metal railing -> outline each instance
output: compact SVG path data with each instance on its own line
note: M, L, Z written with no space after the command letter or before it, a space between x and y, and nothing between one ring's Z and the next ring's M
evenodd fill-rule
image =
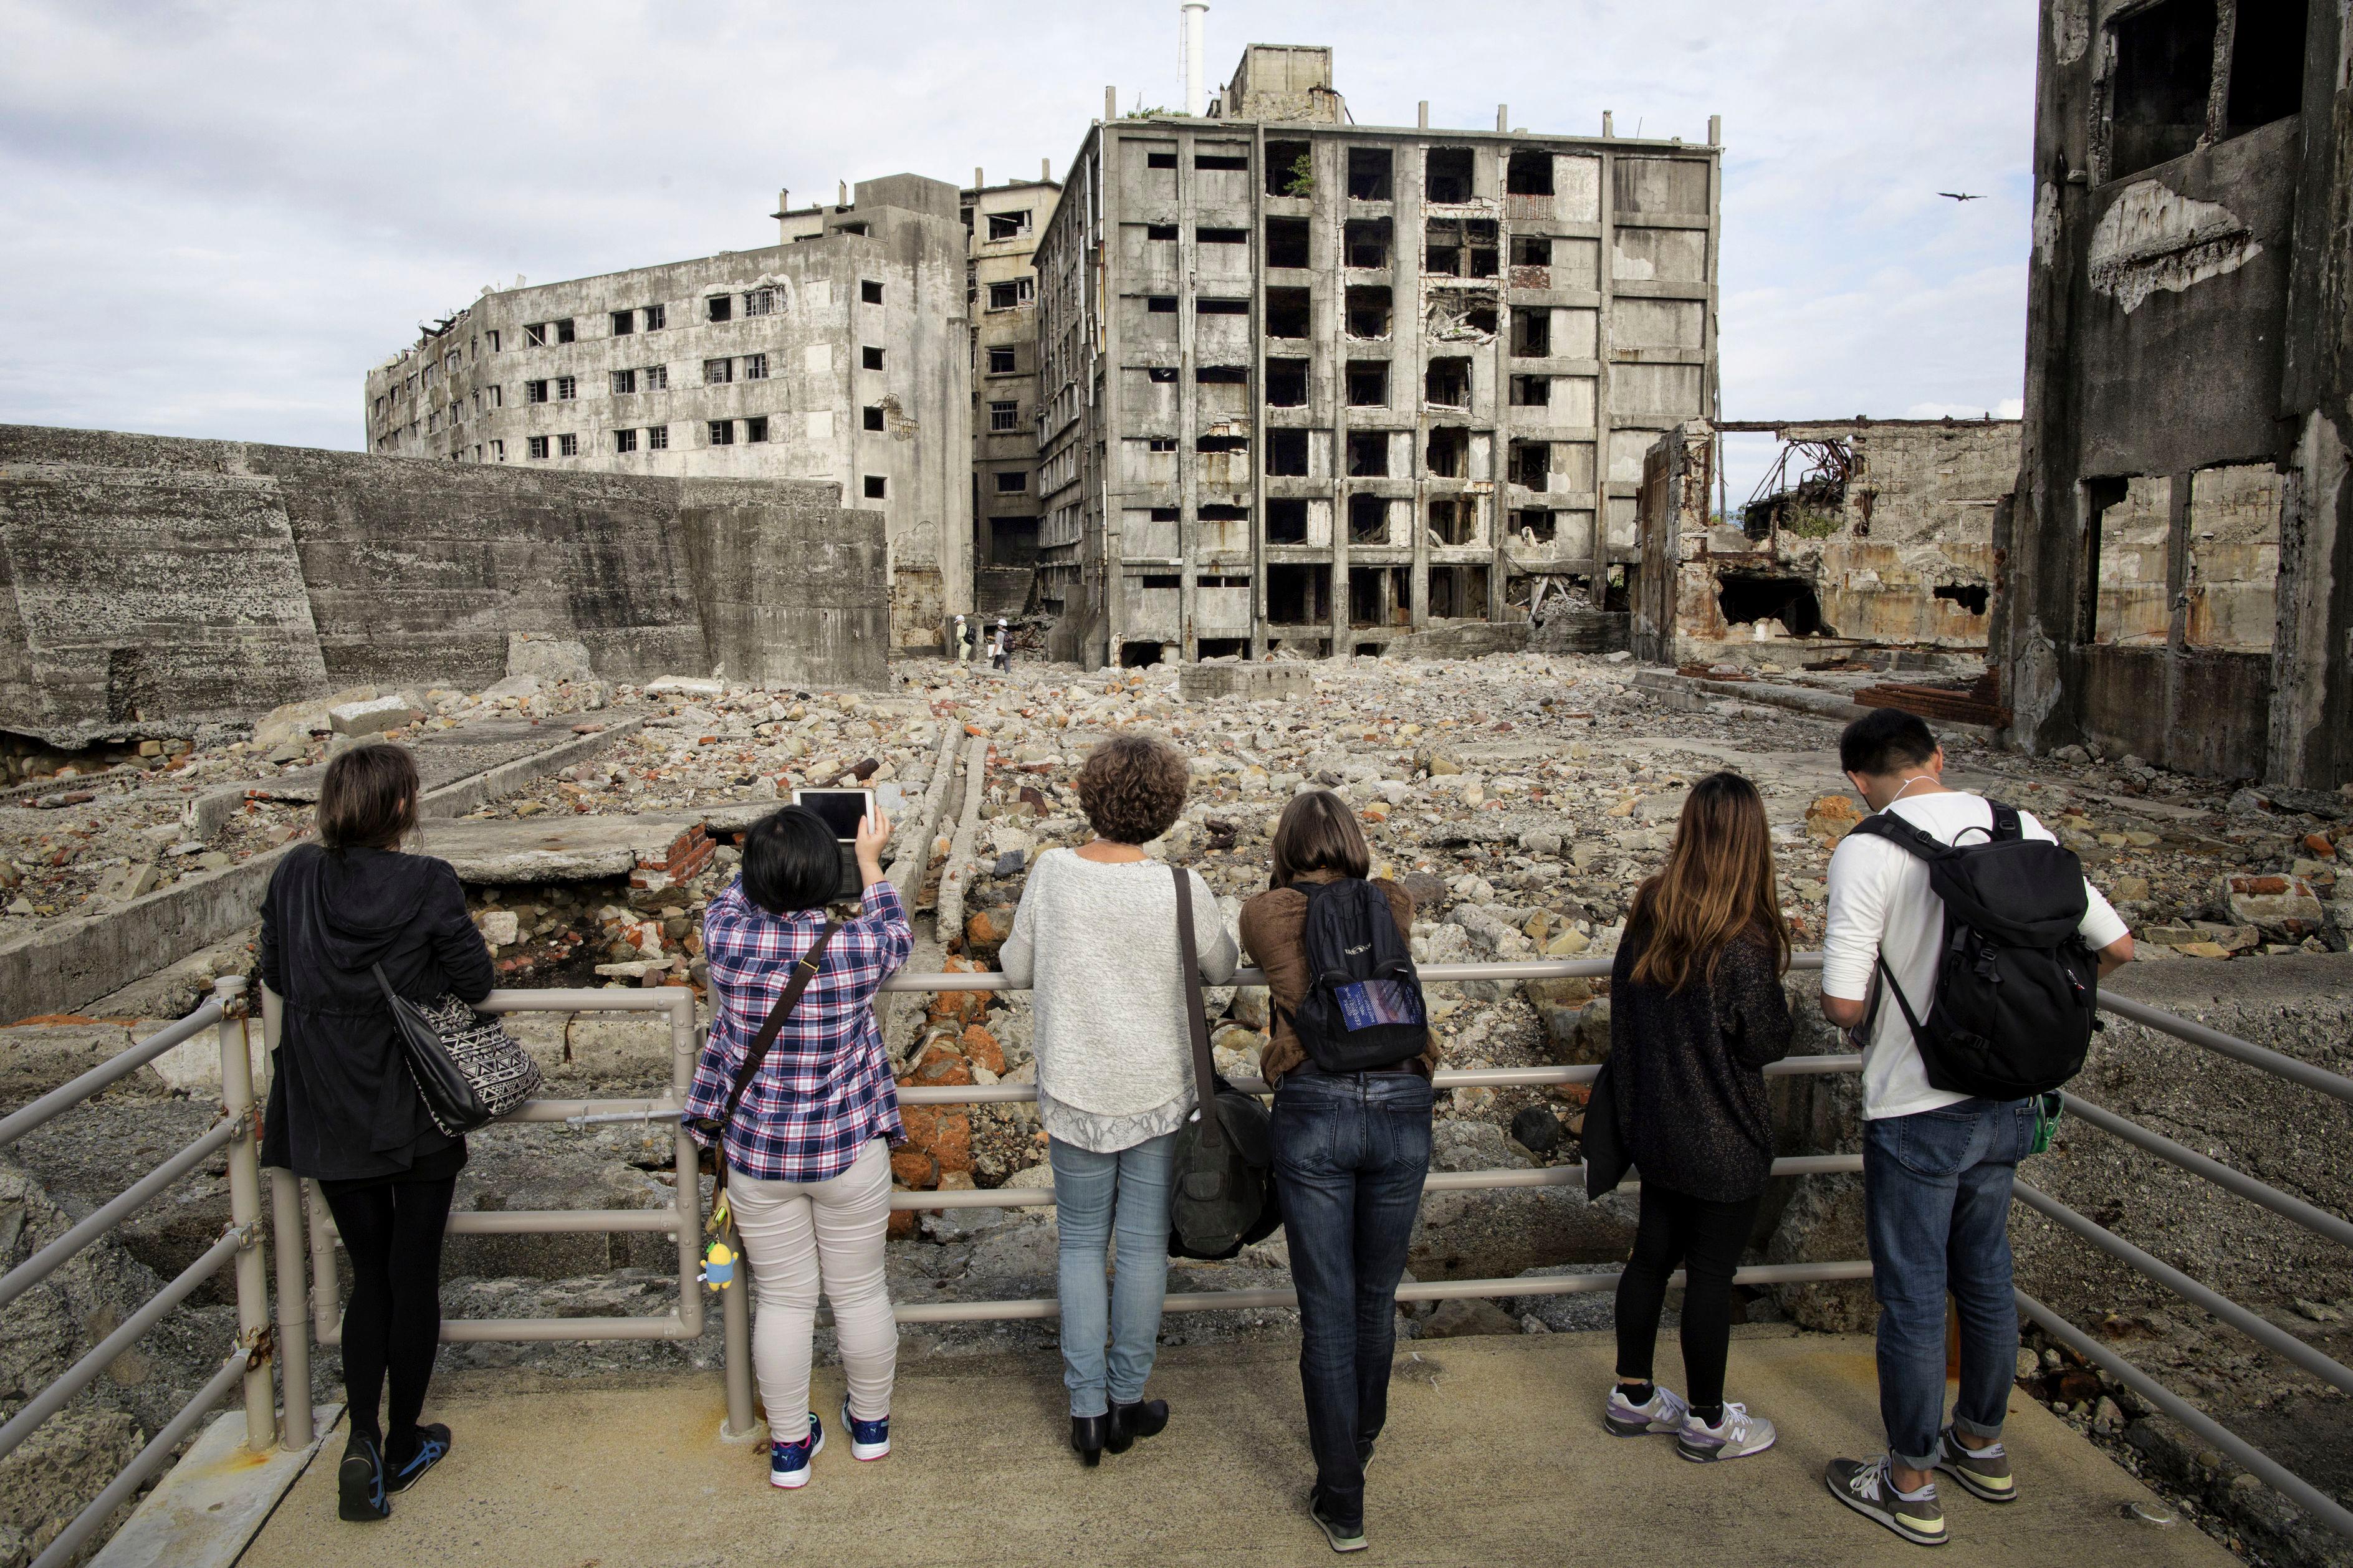
M238 1326L237 1349L117 1477L43 1551L32 1568L58 1568L163 1465L204 1416L242 1383L249 1448L311 1444L310 1338L336 1344L341 1330L332 1222L314 1185L273 1170L271 1225L280 1299L274 1332L262 1260L258 1121L238 978L224 978L197 1011L0 1121L1 1151L209 1027L217 1026L222 1068L222 1120L0 1279L0 1309L49 1276L175 1182L226 1150L233 1220L216 1242L0 1427L3 1458L208 1279L234 1265ZM681 1126L673 1131L675 1194L668 1206L641 1210L459 1211L449 1217L451 1234L669 1233L677 1237L679 1300L672 1313L647 1318L445 1319L442 1336L448 1342L695 1339L705 1330L698 1267L702 1218L696 1146ZM689 989L493 991L481 1011L664 1013L669 1022L672 1080L667 1096L529 1101L505 1122L583 1124L677 1118L689 1090L700 1038ZM2016 1292L2023 1315L2339 1533L2353 1538L2353 1513L2023 1291ZM2353 1394L2353 1371L2022 1181L2016 1200L2335 1387ZM2065 1105L2081 1121L2341 1245L2353 1246L2353 1224L2070 1093ZM2103 996L2106 1011L2352 1104L2353 1080L2126 998ZM722 1293L728 1439L755 1436L748 1287ZM1401 1301L1567 1294L1615 1289L1617 1270L1536 1278L1430 1280L1401 1286ZM1609 960L1424 966L1428 983L1599 977ZM1425 1192L1582 1185L1583 1165L1430 1173ZM1052 1299L899 1305L900 1322L1044 1319L1057 1314ZM1051 1205L1051 1188L894 1192L891 1206L902 1210ZM1439 1089L1589 1084L1598 1066L1440 1070ZM1869 1278L1867 1259L1743 1268L1735 1280L1757 1286ZM1034 1101L1034 1085L1000 1084L900 1089L910 1106ZM1170 1294L1172 1312L1295 1306L1291 1289L1249 1289ZM1000 973L896 974L882 988L893 992L988 992L1013 989ZM1860 1154L1823 1154L1775 1160L1778 1176L1860 1172ZM1858 1055L1793 1057L1765 1069L1771 1078L1860 1070ZM281 1366L284 1418L275 1415L271 1361ZM275 1045L277 1008L265 992L265 1044ZM1799 954L1793 968L1820 969L1819 954ZM1258 971L1242 970L1233 984L1263 984ZM1236 1088L1263 1093L1261 1080L1235 1079Z

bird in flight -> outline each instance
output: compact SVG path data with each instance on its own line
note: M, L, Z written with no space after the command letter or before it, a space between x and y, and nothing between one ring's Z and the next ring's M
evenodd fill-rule
M1947 192L1938 192L1938 195L1962 203L1973 200L1983 199L1981 195Z

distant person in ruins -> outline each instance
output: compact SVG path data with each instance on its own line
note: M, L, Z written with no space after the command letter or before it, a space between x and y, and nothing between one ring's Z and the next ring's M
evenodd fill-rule
M1008 621L1000 616L995 628L992 648L992 662L999 671L1009 673L1012 658L1011 636Z
M1413 900L1393 880L1368 881L1371 850L1350 805L1327 789L1297 794L1280 816L1272 840L1270 888L1244 905L1240 920L1245 950L1266 973L1272 1028L1261 1068L1275 1091L1271 1120L1273 1170L1302 1320L1300 1370L1316 1476L1307 1508L1335 1552L1365 1550L1366 1468L1385 1423L1396 1327L1396 1298L1430 1163L1438 1041L1428 1028L1417 982L1389 993L1399 1006L1365 1005L1361 1041L1348 1041L1343 1014L1382 984L1353 984L1350 954L1359 952L1374 971L1384 952L1409 975ZM1311 998L1337 1001L1336 1009L1311 1005Z
M976 629L969 625L965 616L960 614L955 616L952 637L956 662L960 665L968 665L976 646L977 638Z
M461 884L448 862L400 849L417 822L419 773L405 748L381 742L348 750L327 764L316 808L317 841L297 844L274 871L262 905L259 960L266 1003L283 1006L262 1136L261 1163L318 1181L350 1258L353 1285L343 1316L342 1352L349 1435L338 1475L339 1517L358 1522L389 1518L391 1494L409 1489L451 1448L448 1426L419 1424L438 1348L442 1243L458 1174L468 1160L464 1137L442 1133L428 1113L407 1068L376 972L404 998L427 1005L450 994L475 1004L493 988L491 954L470 918ZM389 1383L388 1419L378 1418Z
M1161 1321L1167 1265L1175 1132L1195 1115L1198 1095L1185 1012L1193 1004L1182 978L1175 876L1142 847L1168 832L1184 806L1189 778L1186 759L1166 742L1130 732L1102 742L1088 755L1076 778L1076 795L1095 837L1078 849L1049 848L1033 864L999 962L1009 984L1032 987L1038 1115L1048 1135L1059 1231L1060 1334L1071 1420L1069 1443L1087 1467L1163 1431L1170 1416L1166 1401L1144 1397ZM1212 986L1229 982L1239 956L1207 881L1187 869L1200 980ZM1115 1233L1116 1279L1107 1288L1105 1272Z
M1825 1482L1838 1500L1915 1543L1938 1544L1948 1539L1934 1472L1942 1470L1975 1497L1997 1504L2015 1500L2016 1484L2000 1438L2013 1381L2019 1340L2008 1227L2016 1163L2032 1149L2038 1112L2033 1099L1992 1100L1936 1087L1907 1015L1926 1019L1938 998L1947 912L1925 862L1892 838L1915 829L1936 847L2006 839L2054 840L2033 816L1943 784L1944 753L1921 718L1881 708L1849 724L1840 742L1840 768L1872 812L1898 819L1885 837L1867 820L1841 841L1828 869L1821 1008L1831 1023L1853 1032L1862 1054L1864 1219L1879 1316L1876 1361L1888 1451L1874 1460L1833 1459ZM2133 957L2129 930L2101 894L2084 880L2077 935L2104 976ZM1958 1306L1959 1380L1949 1425L1944 1418L1947 1292Z
M1638 889L1612 966L1609 1094L1624 1150L1641 1173L1640 1216L1632 1253L1616 1288L1617 1381L1606 1401L1605 1426L1615 1436L1673 1436L1681 1458L1704 1462L1737 1458L1769 1449L1778 1436L1774 1424L1724 1398L1735 1277L1756 1223L1774 1151L1763 1068L1788 1054L1794 1027L1782 985L1791 943L1778 908L1767 815L1755 784L1734 772L1701 778L1688 793L1665 865ZM1686 1394L1654 1381L1654 1349L1670 1276L1679 1266L1687 1271L1680 1334Z
M881 982L906 962L913 945L908 918L879 860L892 825L878 810L861 818L853 847L865 894L859 915L837 926L827 913L839 876L838 839L817 814L796 805L770 814L744 835L741 877L709 903L702 927L713 1016L684 1111L689 1132L726 1162L726 1195L751 1272L754 1365L769 1426L771 1485L790 1490L807 1485L827 1434L808 1398L814 1327L820 1289L830 1306L847 1389L839 1416L857 1461L887 1457L898 1334L884 1269L892 1178L889 1144L904 1139L894 1082L871 1002ZM754 1064L750 1050L800 973L807 986L775 1030L766 1057Z

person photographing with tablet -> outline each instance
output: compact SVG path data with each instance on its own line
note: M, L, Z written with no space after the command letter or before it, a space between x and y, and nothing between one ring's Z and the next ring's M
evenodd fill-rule
M807 1406L812 1333L820 1288L831 1306L848 1390L840 1416L858 1460L887 1456L897 1332L883 1269L892 1179L888 1144L904 1139L893 1082L871 1002L881 982L906 961L913 944L908 918L880 862L892 826L866 789L796 791L796 803L759 821L744 836L742 876L710 903L702 928L713 1015L684 1113L689 1132L723 1160L728 1197L753 1278L754 1366L770 1429L772 1485L805 1487L826 1436L820 1417ZM827 906L862 888L862 905L851 919L831 917ZM843 888L842 847L846 836L859 882Z

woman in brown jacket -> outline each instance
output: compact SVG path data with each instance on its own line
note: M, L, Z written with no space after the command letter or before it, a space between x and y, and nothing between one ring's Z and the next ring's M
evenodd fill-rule
M1271 888L1244 905L1240 922L1244 947L1267 975L1274 1032L1262 1058L1264 1075L1276 1088L1272 1119L1273 1165L1303 1325L1301 1371L1317 1479L1309 1498L1309 1512L1337 1551L1363 1550L1364 1466L1384 1423L1395 1332L1395 1293L1403 1269L1430 1153L1435 1041L1417 1055L1363 1072L1327 1072L1310 1058L1290 1021L1311 985L1303 934L1311 897L1301 887L1366 877L1370 857L1363 830L1345 802L1326 790L1295 795L1280 818L1273 841ZM1414 905L1404 889L1386 879L1372 884L1386 896L1400 938L1409 939Z

